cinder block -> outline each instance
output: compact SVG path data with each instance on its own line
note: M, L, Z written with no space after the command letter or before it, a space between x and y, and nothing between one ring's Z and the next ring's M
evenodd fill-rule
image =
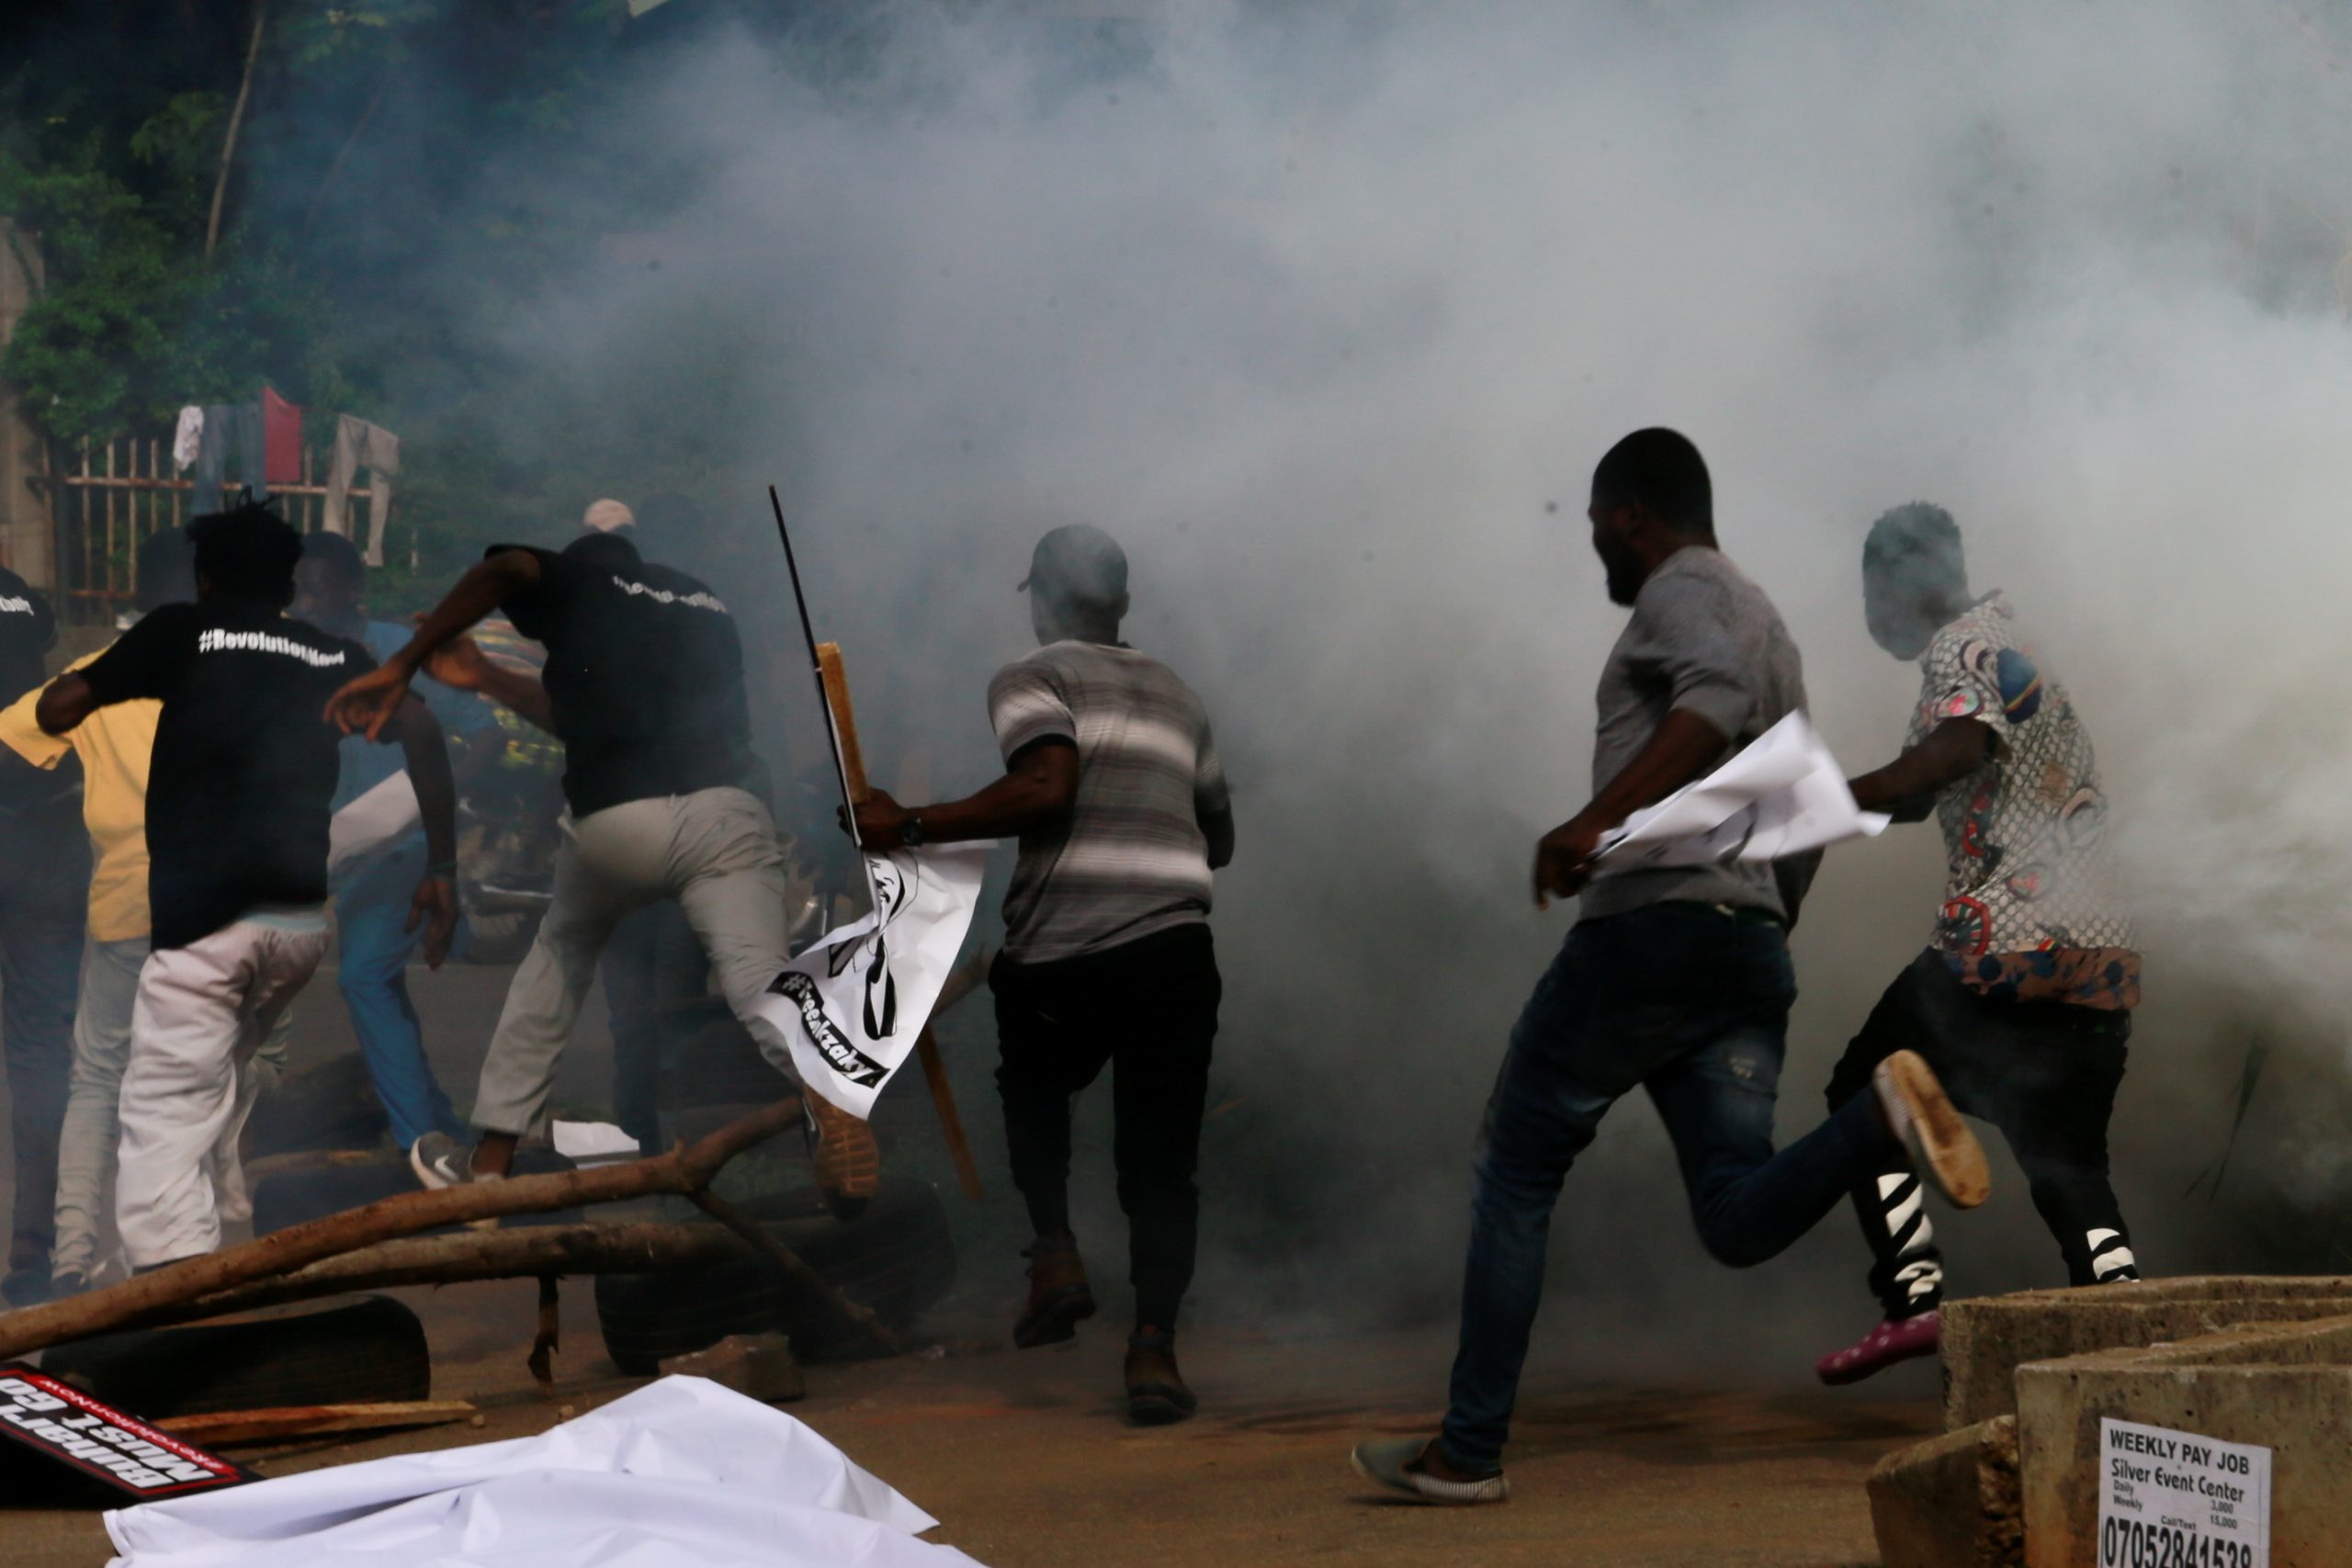
M689 1375L706 1378L755 1399L774 1403L790 1402L806 1396L805 1375L785 1336L778 1332L749 1336L729 1336L705 1350L662 1360L658 1365L662 1375Z
M2112 1349L2022 1366L2015 1376L2027 1568L2089 1568L2096 1562L2098 1505L2106 1479L2099 1440L2102 1417L2136 1422L2272 1450L2271 1568L2339 1568L2352 1561L2352 1490L2344 1481L2352 1440L2352 1315L2311 1322L2256 1325L2149 1348Z
M1948 1303L1942 1309L1942 1356L1945 1369L1947 1427L1953 1431L2016 1411L2015 1373L2025 1363L2117 1348L2185 1340L2252 1322L2289 1322L2352 1314L2352 1277L2212 1276L2040 1292Z
M1876 1466L1867 1484L1882 1568L2018 1568L2024 1561L2016 1419L2006 1416L1888 1455Z

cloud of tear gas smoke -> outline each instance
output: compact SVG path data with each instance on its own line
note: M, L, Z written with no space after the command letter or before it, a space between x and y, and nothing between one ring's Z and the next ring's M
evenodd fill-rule
M1135 562L1134 642L1169 658L1207 697L1237 787L1241 846L1216 918L1229 987L1209 1145L1205 1321L1271 1312L1444 1312L1455 1288L1470 1140L1509 1024L1568 919L1526 907L1529 845L1586 797L1592 681L1617 627L1580 517L1591 462L1627 429L1671 423L1709 456L1724 546L1776 598L1805 652L1816 717L1844 758L1872 764L1898 739L1916 677L1866 640L1857 595L1861 534L1885 506L1931 498L1962 520L1979 586L2007 586L2086 708L2128 823L2127 870L2145 908L2150 987L2117 1131L2120 1179L2154 1269L2267 1259L2181 1189L2220 1148L2246 1031L2302 1042L2344 1012L2352 729L2336 716L2352 349L2337 292L2352 215L2352 168L2335 135L2352 98L2323 20L2175 4L2020 8L1536 4L1413 6L981 6L951 23L911 11L857 85L822 85L733 37L683 53L657 90L613 107L635 141L698 175L660 231L630 240L659 269L595 259L514 329L514 352L608 398L650 398L703 355L739 389L707 494L730 509L732 596L793 641L757 486L780 478L828 631L849 646L870 747L890 757L922 740L942 792L989 775L985 675L1028 641L1015 582L1042 528L1083 517L1120 536ZM1700 1255L1655 1117L1625 1106L1570 1181L1558 1221L1551 1332L1622 1368L1626 1328L1655 1325L1686 1368L1694 1328L1741 1314L1743 1354L1776 1364L1868 1319L1861 1250L1841 1215L1783 1261L1736 1281ZM1783 1085L1782 1134L1812 1123L1834 1052L1928 930L1940 863L1931 828L1834 855L1796 944L1804 997ZM2056 1282L2056 1258L2013 1173L1992 1211L1945 1224L1961 1290ZM2343 1115L2341 1053L2328 1039L2284 1051L2302 1136ZM777 689L807 745L805 689L784 657ZM2306 1198L2334 1191L2332 1170L2296 1165Z

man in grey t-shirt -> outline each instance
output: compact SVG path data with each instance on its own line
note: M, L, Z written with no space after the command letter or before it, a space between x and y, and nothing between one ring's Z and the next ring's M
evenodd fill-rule
M1136 1318L1125 1369L1130 1416L1141 1424L1182 1420L1196 1408L1174 1361L1173 1327L1193 1269L1198 1204L1193 1175L1221 986L1208 927L1213 872L1231 860L1234 832L1227 791L1202 700L1166 666L1118 640L1128 602L1125 552L1102 530L1078 525L1051 531L1037 545L1026 582L1039 649L1002 669L989 685L989 714L1008 771L996 784L964 800L908 809L880 793L857 810L860 840L870 849L1017 835L1021 852L1005 904L1007 944L991 975L1001 1040L1000 1084L1013 1174L1035 1225L1029 1300L1013 1331L1023 1348L1066 1340L1096 1308L1069 1223L1071 1099L1112 1066L1119 1202L1128 1217Z
M1507 1496L1500 1458L1543 1285L1549 1219L1567 1171L1616 1100L1638 1086L1649 1093L1673 1142L1703 1245L1736 1268L1776 1257L1834 1207L1857 1179L1908 1150L1957 1203L1981 1202L1988 1187L1983 1153L1917 1056L1899 1052L1880 1065L1873 1087L1776 1156L1770 1135L1794 979L1784 938L1792 899L1769 866L1617 869L1598 858L1600 838L1630 815L1703 775L1804 701L1798 654L1770 600L1715 547L1710 478L1697 448L1674 431L1650 428L1627 436L1603 457L1593 476L1589 513L1611 601L1634 610L1600 680L1593 800L1539 842L1532 872L1536 902L1582 894L1582 914L1516 1023L1486 1115L1450 1405L1439 1436L1366 1443L1354 1455L1359 1472L1418 1501L1476 1504Z

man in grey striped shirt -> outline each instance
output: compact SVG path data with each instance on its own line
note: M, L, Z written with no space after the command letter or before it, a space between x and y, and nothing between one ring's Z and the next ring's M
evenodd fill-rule
M1193 1270L1197 1226L1196 1154L1221 987L1208 926L1214 870L1230 862L1234 831L1227 791L1202 700L1166 666L1118 640L1128 601L1125 552L1102 531L1083 525L1055 529L1038 542L1027 581L1039 649L999 671L989 688L989 713L1008 770L1002 779L967 799L908 810L879 793L857 813L861 840L871 849L1018 835L1021 853L1005 902L1006 944L991 976L1001 1037L1000 1083L1013 1173L1035 1228L1029 1301L1013 1331L1023 1348L1069 1339L1096 1308L1069 1223L1071 1098L1113 1066L1118 1199L1130 1222L1131 1274L1138 1310L1125 1370L1131 1418L1145 1424L1183 1419L1196 1408L1173 1358L1173 1325Z

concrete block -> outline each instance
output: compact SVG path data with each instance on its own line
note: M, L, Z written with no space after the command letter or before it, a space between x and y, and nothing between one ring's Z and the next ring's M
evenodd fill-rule
M1866 1484L1883 1568L2018 1568L2024 1559L2016 1419L2005 1416L1889 1455L1877 1465Z
M755 1399L772 1403L786 1403L806 1395L805 1375L785 1336L779 1333L729 1336L705 1350L662 1360L658 1367L663 1375L689 1375L706 1378Z
M2027 1568L2089 1568L2096 1562L2098 1514L2107 1463L2098 1448L2101 1418L2127 1420L2272 1450L2271 1568L2339 1568L2352 1561L2352 1490L2344 1482L2352 1437L2352 1315L2318 1321L2249 1325L2166 1345L2106 1350L2020 1367L2015 1376Z
M2041 1292L1948 1303L1941 1311L1947 1429L1956 1430L2016 1411L2015 1373L2022 1364L2097 1351L2184 1340L2251 1322L2284 1322L2352 1314L2352 1277L2211 1276Z

